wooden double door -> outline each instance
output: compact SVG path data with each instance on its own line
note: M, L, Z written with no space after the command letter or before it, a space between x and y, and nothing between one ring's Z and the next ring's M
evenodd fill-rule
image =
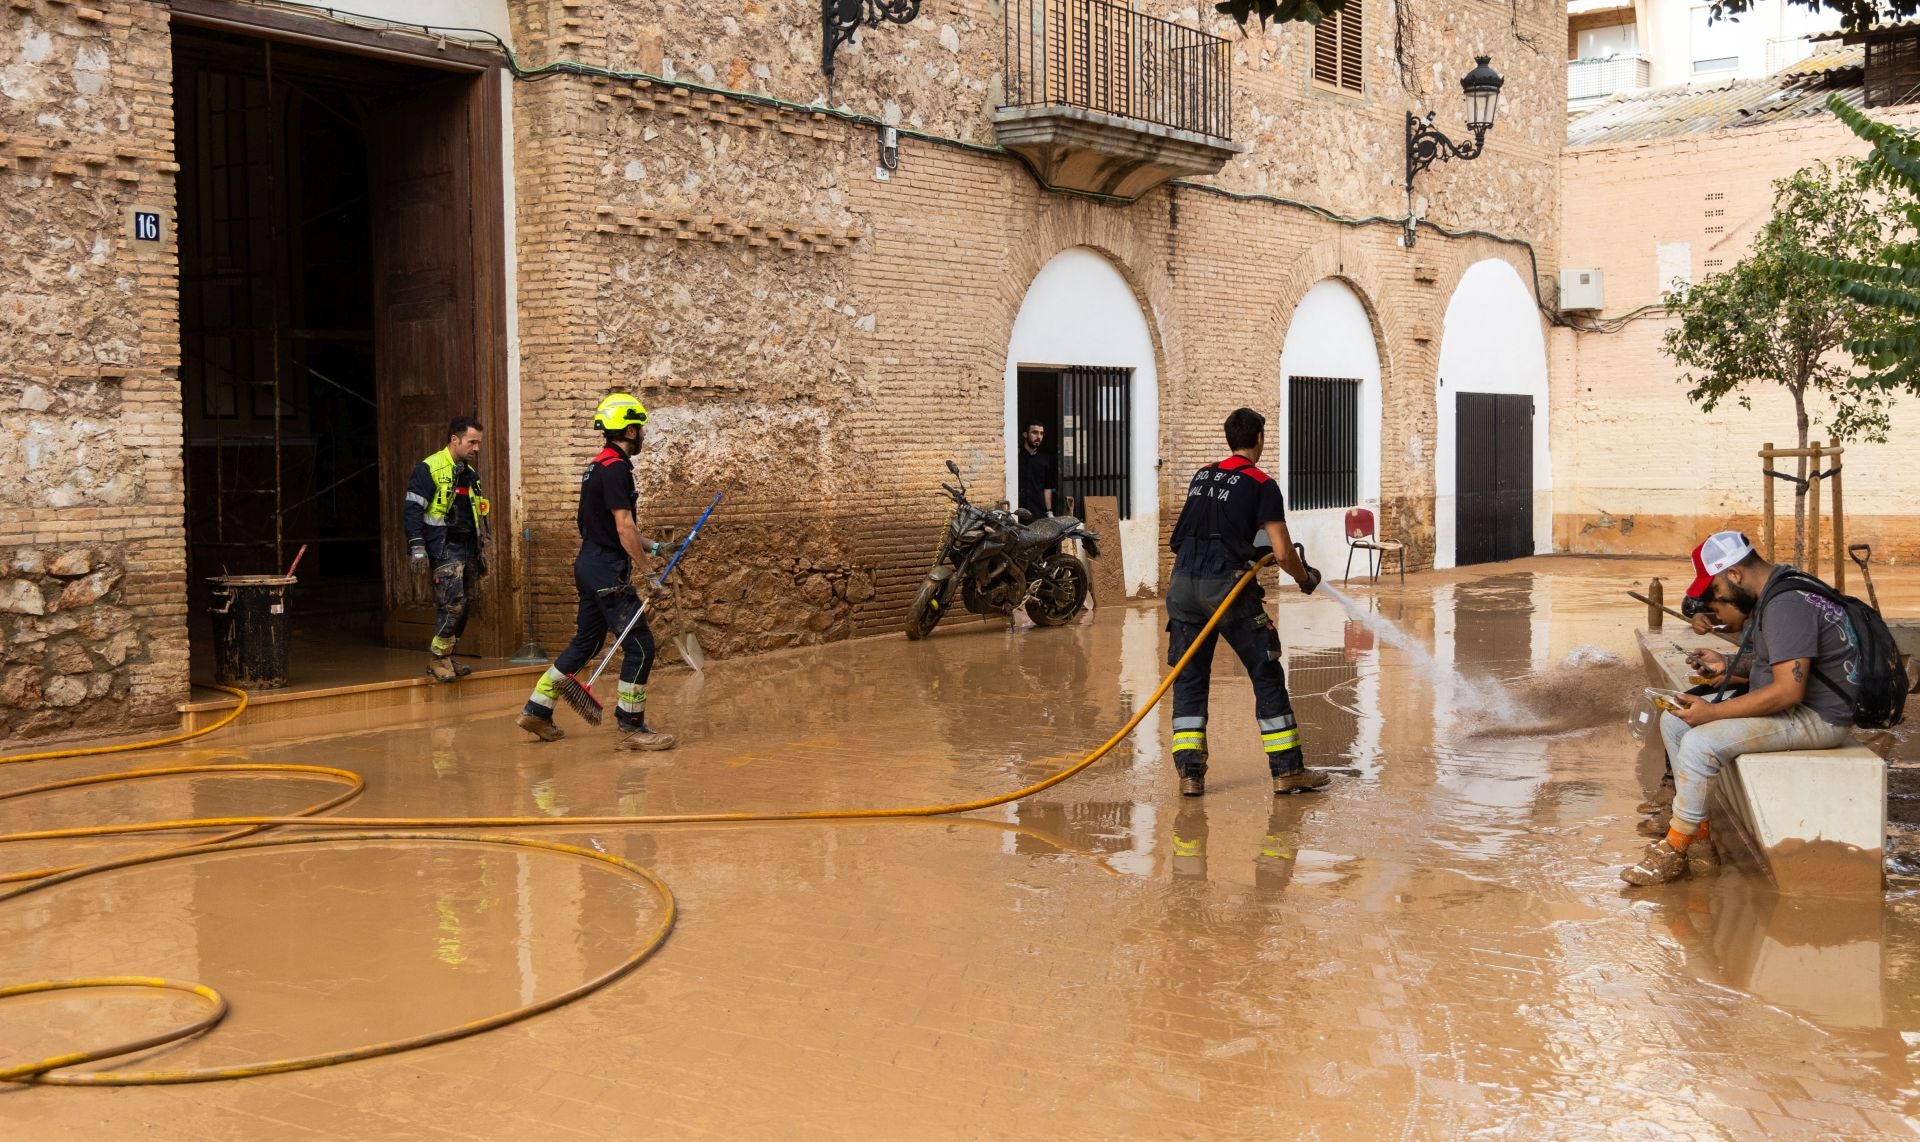
M1461 392L1456 395L1456 503L1456 563L1462 565L1501 561L1530 555L1534 553L1533 486L1534 403L1528 395Z

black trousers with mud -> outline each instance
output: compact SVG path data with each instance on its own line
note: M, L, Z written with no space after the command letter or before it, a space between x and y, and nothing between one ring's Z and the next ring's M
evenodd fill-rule
M579 597L575 635L554 661L554 668L564 674L575 674L600 650L609 630L617 634L633 616L640 599L628 582L629 562L623 552L616 553L595 543L585 543L576 559L573 569ZM619 679L626 687L643 686L648 679L657 648L647 620L643 614L621 645L622 657ZM618 709L616 722L629 728L637 728L643 719Z
M1252 681L1255 697L1255 712L1264 743L1285 742L1283 748L1266 750L1270 771L1274 775L1300 768L1303 763L1292 707L1280 654L1281 646L1277 631L1264 609L1258 607L1223 620L1198 648L1185 671L1174 681L1172 713L1176 746L1172 758L1180 776L1204 776L1208 765L1204 737L1209 705L1212 661L1218 644L1223 638L1238 656ZM1168 664L1172 666L1191 647L1205 624L1169 620ZM1197 731L1201 748L1181 748L1183 736L1189 742Z
M433 592L436 609L436 624L432 648L435 654L445 653L464 632L472 599L480 573L478 553L473 545L449 541L444 547L442 558L435 562L432 570Z

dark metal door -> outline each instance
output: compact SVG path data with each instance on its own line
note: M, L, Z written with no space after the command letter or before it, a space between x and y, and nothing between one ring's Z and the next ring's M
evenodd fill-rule
M1075 503L1083 496L1115 496L1118 502L1120 519L1130 518L1130 399L1131 369L1118 368L1072 367L1061 372L1060 492Z
M1526 395L1460 393L1456 397L1456 563L1462 565L1511 559L1533 554L1533 401Z

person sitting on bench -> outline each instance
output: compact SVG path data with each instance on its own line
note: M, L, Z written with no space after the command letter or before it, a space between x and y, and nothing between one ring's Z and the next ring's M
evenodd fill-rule
M1723 601L1748 614L1742 653L1732 665L1716 652L1699 652L1703 675L1735 674L1747 660L1748 693L1718 701L1694 694L1680 695L1681 711L1664 713L1659 722L1676 782L1673 814L1666 837L1651 844L1639 862L1620 871L1623 881L1638 886L1666 883L1687 874L1691 862L1706 870L1713 862L1707 843L1707 807L1722 768L1744 753L1836 748L1848 740L1857 688L1859 649L1843 609L1829 598L1793 586L1792 578L1806 573L1765 561L1742 532L1722 531L1709 537L1692 552L1696 575L1687 597L1713 605Z

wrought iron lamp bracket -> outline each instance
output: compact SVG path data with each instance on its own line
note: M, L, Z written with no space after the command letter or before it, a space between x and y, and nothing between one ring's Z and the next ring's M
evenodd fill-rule
M835 52L841 44L853 43L861 27L877 28L882 21L900 25L910 23L919 13L922 0L821 0L822 30L822 69L831 81L835 71Z
M1456 142L1432 127L1434 112L1429 112L1424 119L1408 112L1406 122L1406 168L1405 189L1411 195L1415 175L1428 169L1434 162L1455 159L1469 161L1479 157L1484 148L1486 127L1475 128L1472 140Z

